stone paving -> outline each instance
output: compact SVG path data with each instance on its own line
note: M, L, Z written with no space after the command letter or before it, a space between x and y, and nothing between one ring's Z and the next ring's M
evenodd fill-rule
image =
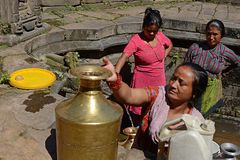
M161 2L152 4L122 6L103 9L94 8L87 10L81 10L73 11L69 9L65 10L61 10L60 14L55 14L48 8L44 8L43 16L43 20L52 24L45 26L51 30L47 33L34 38L25 34L24 38L29 40L24 42L18 43L23 36L18 37L12 36L12 44L19 43L11 47L0 49L0 55L2 64L1 69L10 73L15 70L23 68L34 67L48 68L48 66L38 61L41 56L48 53L62 53L76 49L83 50L93 49L100 50L104 50L110 46L126 44L130 36L124 34L132 34L141 31L142 16L147 6L151 6L160 10L164 20L163 31L171 38L198 40L203 39L204 26L209 19L214 18L219 18L223 20L226 26L227 32L227 36L223 41L238 47L240 43L240 6L235 6L228 4L218 4L198 2L192 2L166 3ZM0 160L46 160L55 159L55 147L54 140L52 140L55 117L54 108L59 103L66 98L47 90L23 90L17 89L8 85L0 85ZM238 130L234 139L225 139L240 146L240 134ZM119 148L119 154L122 154L119 159L126 159L126 153L123 148ZM235 126L239 127L239 122ZM220 130L224 132L230 132L226 131Z

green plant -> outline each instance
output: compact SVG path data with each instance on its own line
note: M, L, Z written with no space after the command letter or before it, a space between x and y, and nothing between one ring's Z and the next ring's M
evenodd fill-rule
M8 23L6 23L0 22L0 32L3 34L7 34L11 33L11 25Z
M63 11L59 10L61 11L57 10L53 10L52 12L51 10L51 13L61 18L64 18L64 14Z
M181 57L180 58L180 53L178 52L177 52L173 53L173 55L171 57L171 61L175 66L177 62Z
M73 6L69 4L65 4L65 6L66 10L71 11L76 11L76 7Z
M172 52L172 55L170 57L170 62L167 66L167 68L172 68L172 66L176 66L178 60L180 60L181 56L180 57L180 52L176 51L177 52Z
M10 79L10 75L6 72L2 72L1 74L0 72L0 84L8 84Z
M1 44L0 42L0 49L4 48L8 48L9 47L8 44L2 44L4 43Z
M61 26L63 26L65 24L62 19L45 19L47 20L43 20L43 22L48 23L48 24L56 27Z

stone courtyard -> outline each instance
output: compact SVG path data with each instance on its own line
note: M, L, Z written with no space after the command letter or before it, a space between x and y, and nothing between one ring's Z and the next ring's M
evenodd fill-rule
M172 39L175 47L173 52L177 55L176 64L167 69L167 78L173 71L175 66L181 62L181 58L185 52L190 43L204 39L204 28L207 21L212 18L218 18L222 20L226 26L227 35L222 42L231 47L238 55L240 50L240 5L237 3L216 3L197 1L129 1L125 2L119 1L96 2L90 1L80 4L80 1L71 1L67 4L62 1L42 1L42 5L39 1L15 0L16 1L0 0L0 15L2 23L6 28L2 27L0 37L0 62L1 76L5 72L9 73L22 68L38 67L56 71L65 71L67 68L60 63L52 62L49 57L56 57L52 55L64 55L65 53L78 51L81 63L100 65L102 56L108 56L115 63L121 53L122 48L128 41L132 34L141 31L141 27L142 19L145 8L150 6L160 10L164 23L162 27L163 32ZM56 91L56 86L58 82L48 89L36 90L23 90L15 88L6 83L0 84L0 160L45 160L56 159L55 128L55 115L54 110L57 104L69 97L74 96L74 92L68 94L63 96ZM225 142L229 142L240 146L240 87L239 78L240 72L239 67L226 74L223 80L225 106L210 117L215 120L217 130L213 139L220 144ZM127 151L119 146L119 159L125 159ZM173 61L167 58L166 67ZM129 62L130 64L134 61L130 58ZM10 31L7 24L12 26Z

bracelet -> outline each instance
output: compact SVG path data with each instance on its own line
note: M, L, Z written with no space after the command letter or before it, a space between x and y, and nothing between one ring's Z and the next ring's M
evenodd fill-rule
M116 73L117 77L117 80L113 82L108 82L109 88L113 90L119 90L121 86L122 80L122 76L118 73Z

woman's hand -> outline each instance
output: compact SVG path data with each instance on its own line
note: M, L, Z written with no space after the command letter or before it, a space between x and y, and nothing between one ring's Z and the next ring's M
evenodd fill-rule
M112 76L106 79L108 82L115 82L117 79L117 77L116 73L115 68L108 58L104 57L103 60L104 66L103 67L111 71L112 72Z

